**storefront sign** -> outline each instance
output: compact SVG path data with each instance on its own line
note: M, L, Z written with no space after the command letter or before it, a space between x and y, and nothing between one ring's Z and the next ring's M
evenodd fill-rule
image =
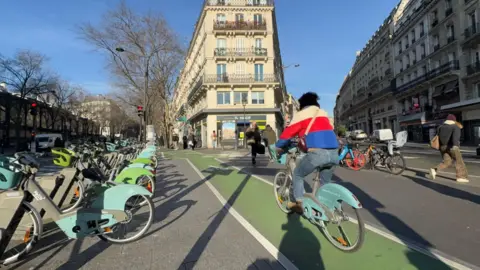
M244 119L247 121L257 121L262 120L266 121L266 115L245 115L245 119L243 115L227 115L223 116L223 115L221 116L217 116L217 121L243 121Z

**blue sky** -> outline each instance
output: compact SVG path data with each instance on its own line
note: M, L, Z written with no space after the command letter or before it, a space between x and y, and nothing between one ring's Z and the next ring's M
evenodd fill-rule
M298 97L304 92L312 90L321 96L321 106L332 115L336 95L344 77L350 69L355 57L355 51L360 50L399 0L349 0L337 1L315 0L276 0L276 9L283 64L300 64L299 68L290 68L286 70L286 80L288 91ZM0 17L0 53L9 57L20 49L33 49L50 57L49 67L65 79L82 86L91 93L106 93L110 91L109 84L110 76L105 69L105 62L102 56L77 37L73 30L77 24L87 21L94 23L98 22L105 11L117 4L118 0L84 0L80 1L64 0L5 0L0 2L2 13ZM204 0L129 0L128 4L139 12L161 12L172 26L187 43L191 35L202 4Z

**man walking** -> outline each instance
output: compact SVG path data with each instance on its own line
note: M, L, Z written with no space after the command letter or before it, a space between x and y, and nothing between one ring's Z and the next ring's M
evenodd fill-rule
M275 131L272 129L270 125L267 125L264 131L263 132L263 140L265 144L266 147L269 147L269 145L274 143L275 141L276 143L277 137ZM270 161L274 160L273 159L270 155Z
M435 179L437 171L446 169L452 165L453 161L455 161L456 175L456 181L463 183L469 182L468 178L468 173L460 151L460 145L461 129L457 124L455 115L449 114L446 121L440 126L437 133L439 140L439 150L443 160L436 168L430 168L430 174L432 179Z

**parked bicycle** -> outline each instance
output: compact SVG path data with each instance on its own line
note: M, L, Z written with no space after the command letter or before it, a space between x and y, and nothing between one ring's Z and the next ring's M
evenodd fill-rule
M339 153L339 161L340 165L346 165L351 169L356 171L360 170L364 167L367 162L367 160L365 156L362 152L358 150L358 146L355 150L351 144L345 144L341 149Z
M331 183L321 184L321 169L318 169L313 180L314 185L312 193L305 193L303 202L304 212L303 217L319 228L329 242L333 244L336 248L346 252L354 252L359 250L363 245L365 234L365 229L363 221L359 211L363 206L349 190L342 186L337 184ZM287 207L288 202L290 202L293 191L292 184L293 172L296 163L302 156L297 146L291 145L279 158L276 152L275 145L271 145L269 148L270 153L278 163L286 165L286 169L277 173L274 179L273 185L276 202L280 209L285 213L291 212ZM349 212L354 213L356 219L356 223L349 223L350 218L344 210L344 207L353 209ZM333 235L333 230L329 230L330 226L341 234L337 236ZM353 232L356 238L350 238L346 232Z
M386 167L389 172L395 175L401 174L406 168L406 162L404 157L400 150L404 145L406 143L408 134L405 130L396 134L396 140L391 140L386 142L382 144L370 144L364 153L370 166L372 170L378 167Z

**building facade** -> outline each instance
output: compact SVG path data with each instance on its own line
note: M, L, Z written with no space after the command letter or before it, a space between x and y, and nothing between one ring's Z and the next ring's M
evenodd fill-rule
M468 144L480 144L480 46L480 29L478 21L480 2L476 0L457 1L451 0L402 0L390 15L391 19L390 26L391 35L389 41L384 46L390 48L392 59L394 77L391 82L390 95L397 121L392 123L395 131L402 130L408 131L408 141L427 142L432 138L438 127L449 113L456 115L458 121L463 122L462 141ZM337 101L335 112L344 125L347 118L357 119L360 115L357 110L342 111L344 95L341 89ZM382 124L378 126L373 129L389 127ZM365 127L366 132L372 131Z
M245 128L254 120L262 130L268 124L279 132L283 129L288 108L288 94L286 93L273 0L206 0L196 25L182 71L177 82L174 97L174 105L177 119L183 120L178 122L176 129L181 137L192 131L202 146L212 147L211 134L215 130L224 144L241 145Z

